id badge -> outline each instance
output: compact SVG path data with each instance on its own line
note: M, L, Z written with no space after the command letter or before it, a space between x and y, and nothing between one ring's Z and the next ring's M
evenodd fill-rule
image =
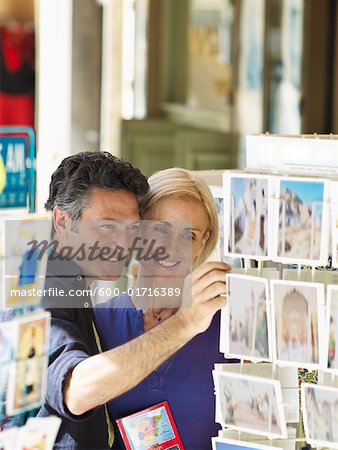
M184 450L184 448L171 412L167 402L163 402L116 421L118 426L127 450Z

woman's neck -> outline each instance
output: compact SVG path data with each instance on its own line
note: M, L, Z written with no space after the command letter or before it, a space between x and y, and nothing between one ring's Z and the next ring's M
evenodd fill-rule
M173 284L180 290L176 292L183 292L184 279L180 280L176 278L150 277L145 276L140 269L139 271L138 276L133 288L133 292L131 299L134 306L138 309L142 309L143 313L144 328L145 332L171 317L178 309L181 305L182 301L182 295L170 295L175 292Z
M140 269L133 288L133 293L131 297L133 303L135 307L144 311L151 310L155 313L159 313L165 309L177 309L181 307L182 302L185 279L184 277L152 277L148 276Z

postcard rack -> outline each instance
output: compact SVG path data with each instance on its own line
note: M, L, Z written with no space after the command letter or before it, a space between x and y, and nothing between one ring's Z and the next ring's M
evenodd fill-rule
M48 354L50 317L41 307L41 299L19 301L15 304L6 305L7 292L6 287L5 264L9 261L2 246L0 259L1 271L0 314L0 430L2 423L6 429L9 423L11 427L22 427L28 419L35 416L41 404L44 392ZM17 215L13 214L9 216L0 214L1 227L0 233L5 233L5 218L23 223L29 223L32 229L32 215L23 214ZM35 326L35 318L43 318L43 327ZM46 272L39 271L39 278L41 284Z
M230 373L235 372L238 380L249 374L258 377L280 382L283 395L281 403L283 411L288 411L285 417L287 435L276 437L270 427L265 433L244 429L221 419L221 406L219 382L215 380L216 396L216 421L222 425L219 443L225 437L238 441L265 441L269 447L288 448L330 447L327 441L309 438L310 434L306 416L305 395L312 383L324 392L331 392L338 397L338 369L330 370L327 360L330 316L330 304L332 293L338 283L337 261L338 245L338 191L338 161L338 138L331 136L322 139L318 136L295 137L261 135L247 137L246 167L242 170L227 171L223 179L224 214L223 218L225 258L241 258L243 268L235 269L227 276L228 296L230 296L232 277L242 280L240 289L245 289L244 279L262 280L261 290L266 297L266 312L270 318L269 343L270 351L268 355L254 357L255 338L252 338L250 355L241 351L247 338L241 327L242 322L234 322L236 316L231 309L231 301L222 311L220 347L226 358L239 358L240 365L216 364L214 373L223 373L231 379ZM311 338L317 342L318 361L310 365L300 358L298 363L289 363L287 357L282 352L281 324L275 321L275 300L278 284L282 292L283 284L299 286L304 285L304 289L313 289L321 292L321 296L316 296L316 321L320 318L317 336ZM243 234L247 232L257 249L265 225L264 238L269 238L254 256L245 247L246 240L242 239L242 249L235 245L236 225L241 218L235 210L235 201L231 190L235 184L229 179L268 179L270 196L266 202L269 220L268 226L264 222L242 226ZM282 180L286 180L285 185L294 180L323 183L323 193L321 198L314 198L308 211L296 198L292 204L279 195ZM294 218L289 209L298 207L298 215L307 214L306 231L309 253L301 257L287 256L288 245L295 241L300 250L303 246L294 238L287 241L286 228ZM290 370L297 370L297 376L292 385L280 380L280 370ZM313 331L312 323L314 312L309 299L307 303L307 323L303 327ZM234 332L238 352L229 350L229 333ZM316 240L315 230L318 225L318 218L321 218L321 236L320 245ZM298 418L290 413L290 409L298 408ZM337 436L332 444L332 448L338 448ZM271 342L271 335L278 336L280 340ZM316 152L316 159L312 159L312 152ZM310 193L303 189L305 198ZM289 141L293 152L287 149ZM338 355L338 338L335 349ZM255 213L259 206L254 203ZM253 287L250 294L255 297ZM257 299L254 303L257 313ZM243 216L248 210L243 208ZM291 295L288 303L292 305ZM309 333L303 339L309 339ZM333 242L328 241L331 235Z
M7 327L1 336L2 339L0 343L2 355L0 363L0 423L9 421L11 427L20 427L24 425L28 418L36 416L37 411L41 405L41 402L44 391L44 378L46 373L48 352L34 357L33 345L28 358L21 358L16 355L16 351L12 345L16 328L16 322L25 319L35 318L41 310L38 305L32 306L12 309L10 313L10 318L5 318L4 326ZM33 402L31 398L32 394L35 399ZM10 409L8 404L11 403ZM7 345L7 353L5 350ZM34 377L38 374L37 378Z

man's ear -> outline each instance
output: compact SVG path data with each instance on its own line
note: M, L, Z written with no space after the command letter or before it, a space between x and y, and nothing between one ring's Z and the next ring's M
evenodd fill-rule
M64 233L68 227L67 226L70 220L70 218L69 214L63 211L56 206L55 206L53 210L53 218L54 226L56 233L60 233L60 232Z

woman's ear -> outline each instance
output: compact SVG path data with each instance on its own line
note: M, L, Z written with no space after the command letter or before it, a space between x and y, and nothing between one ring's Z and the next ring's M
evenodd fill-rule
M204 248L211 235L211 231L209 229L205 234L204 238L203 236L202 245L202 249Z
M205 246L211 235L211 231L209 230L208 230L203 237L201 245L196 255L196 258L198 255L199 257L202 252Z

